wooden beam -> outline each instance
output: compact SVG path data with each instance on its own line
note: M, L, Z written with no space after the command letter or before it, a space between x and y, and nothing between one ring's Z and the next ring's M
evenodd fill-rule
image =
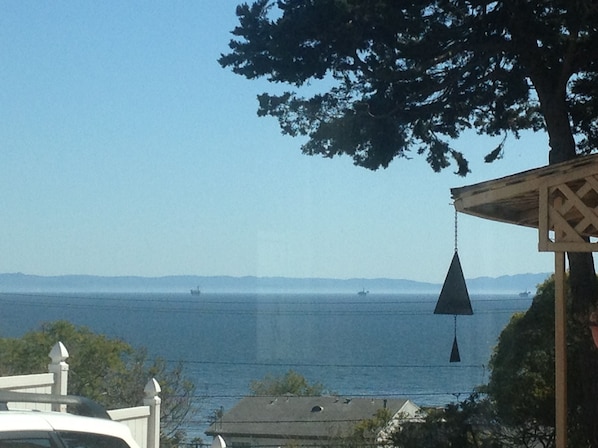
M556 439L555 448L566 448L567 444L567 358L566 335L566 308L565 285L565 252L555 252L555 385Z

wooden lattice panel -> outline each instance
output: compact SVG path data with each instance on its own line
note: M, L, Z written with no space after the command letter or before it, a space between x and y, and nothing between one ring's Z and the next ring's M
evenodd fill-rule
M598 251L598 244L589 239L598 233L598 175L587 175L584 177L571 180L555 185L547 185L539 190L539 231L540 235L539 251L588 252Z

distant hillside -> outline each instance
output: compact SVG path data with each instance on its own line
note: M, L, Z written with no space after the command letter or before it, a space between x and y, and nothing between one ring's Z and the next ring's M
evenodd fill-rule
M402 279L377 278L373 279L359 278L345 279L301 278L269 277L189 276L141 277L135 276L109 277L82 275L48 276L40 276L17 273L0 274L0 292L188 292L192 288L198 287L205 292L233 293L238 292L295 292L350 293L364 289L373 293L438 293L443 285ZM487 277L468 279L467 283L470 293L482 292L493 293L510 293L528 290L534 292L536 285L543 282L550 274L523 274L493 278Z
M519 292L526 291L535 292L537 286L545 281L552 273L529 274L521 274L506 276L502 276L494 278L490 277L482 277L471 279L466 281L469 290L480 292Z

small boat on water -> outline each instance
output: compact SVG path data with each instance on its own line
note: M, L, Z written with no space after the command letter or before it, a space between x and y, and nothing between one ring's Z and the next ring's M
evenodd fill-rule
M365 296L370 292L363 289L357 293L360 296Z
M199 285L198 287L190 290L191 295L200 295L201 293L201 289L200 291Z
M526 291L520 292L519 295L520 298L528 298L531 294L531 292L527 290Z

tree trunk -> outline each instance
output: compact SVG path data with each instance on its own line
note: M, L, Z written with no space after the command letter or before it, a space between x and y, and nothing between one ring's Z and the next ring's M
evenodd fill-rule
M582 340L578 349L576 359L569 359L568 364L578 375L579 386L583 392L579 395L580 403L574 401L569 403L569 412L576 412L583 422L586 435L592 448L598 448L598 427L596 423L598 419L598 353L594 345L592 337L588 329L587 337ZM569 283L573 315L583 327L588 328L589 314L595 306L598 287L592 253L568 253L569 265Z
M575 142L572 133L566 102L566 93L565 86L560 86L557 82L553 82L547 75L541 77L537 75L534 83L544 118L549 138L549 147L550 145L549 160L550 164L562 162L576 158L576 153Z

